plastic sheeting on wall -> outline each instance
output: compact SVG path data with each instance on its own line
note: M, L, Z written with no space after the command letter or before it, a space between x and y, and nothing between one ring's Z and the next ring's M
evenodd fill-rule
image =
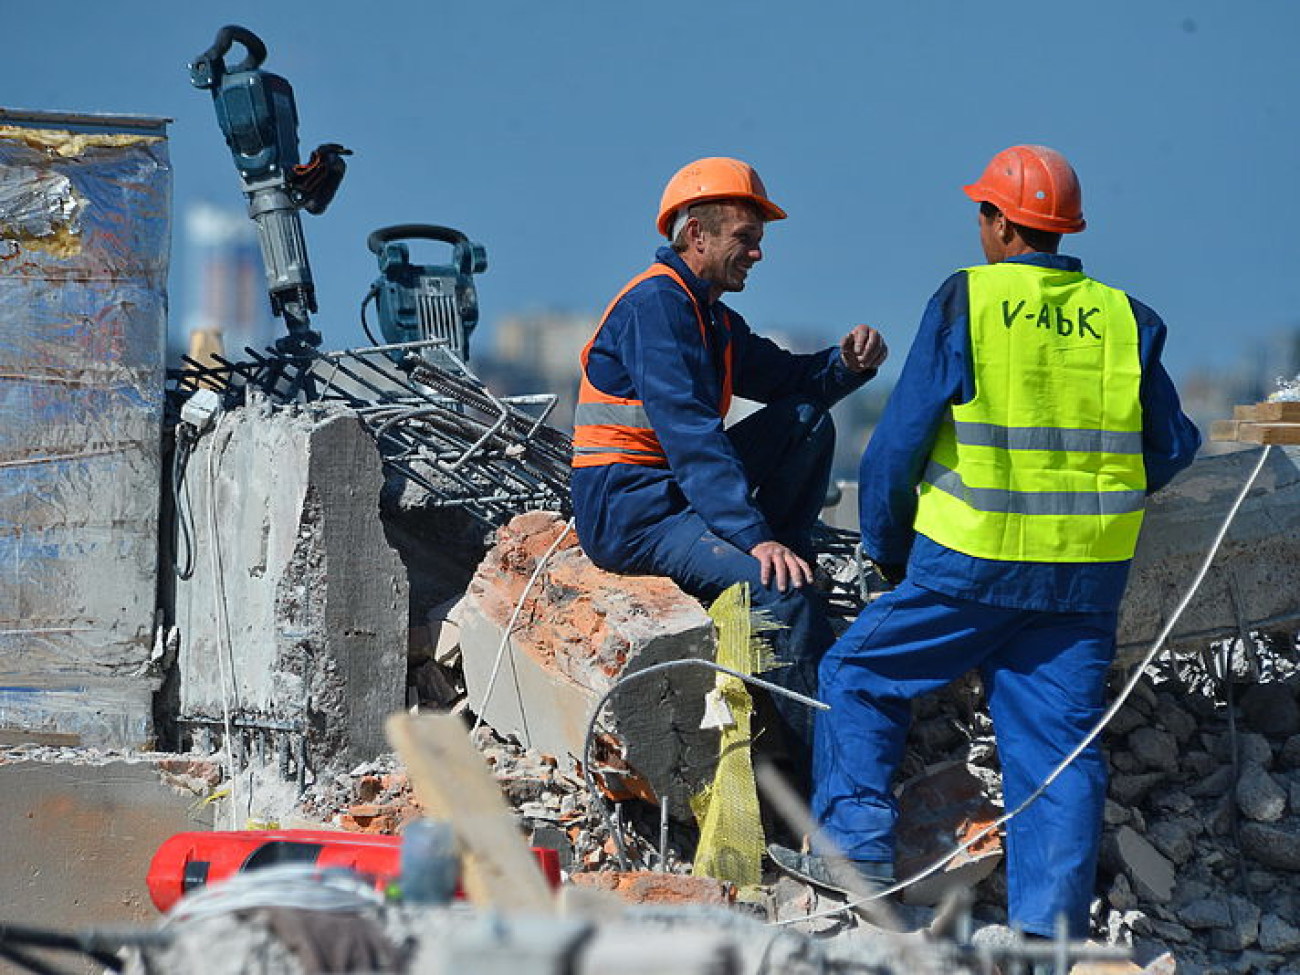
M147 674L155 608L171 182L164 120L139 117L0 111L0 463L0 727L72 734L89 744L139 745L150 736L150 696L157 680Z

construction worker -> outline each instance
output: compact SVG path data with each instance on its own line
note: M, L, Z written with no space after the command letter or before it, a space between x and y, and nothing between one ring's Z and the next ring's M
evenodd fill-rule
M777 658L788 664L764 676L803 694L815 694L817 664L833 638L821 601L814 591L810 533L826 497L835 441L829 406L873 377L888 352L878 331L860 324L835 347L813 354L793 354L754 334L739 314L719 300L724 293L743 291L750 270L761 258L765 223L786 218L749 164L718 156L695 161L672 176L662 195L656 228L672 245L658 248L652 266L619 291L581 355L582 376L575 420L572 496L578 537L593 562L610 572L667 575L693 596L710 601L736 582L748 582L752 604L784 627L771 635ZM781 697L774 702L795 751L802 746L805 777L812 724L806 707ZM733 395L769 404L727 430L723 425Z
M999 152L966 194L979 204L979 236L988 264L957 271L931 297L900 378L862 460L860 506L863 547L897 586L868 606L825 656L820 672L822 698L832 709L816 717L813 811L825 835L810 855L775 846L768 851L779 867L827 887L877 889L893 881L895 801L890 782L904 754L911 700L978 669L997 735L1006 810L1016 809L1078 747L1103 714L1107 672L1114 655L1118 610L1143 515L1144 499L1191 462L1201 440L1160 360L1167 329L1151 308L1084 275L1079 259L1057 253L1061 235L1085 229L1079 182L1067 160L1051 148L1021 145ZM1009 921L1031 935L1052 936L1060 914L1074 937L1086 936L1107 782L1104 756L1093 743L1006 829ZM825 855L837 847L848 865Z

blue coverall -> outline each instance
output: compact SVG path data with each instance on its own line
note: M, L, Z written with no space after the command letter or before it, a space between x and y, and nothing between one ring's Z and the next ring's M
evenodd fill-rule
M938 429L950 405L973 398L966 273L957 271L931 298L893 395L861 461L860 511L863 549L881 564L907 566L903 583L871 604L826 654L820 672L822 698L832 709L816 716L813 811L831 840L852 860L892 862L897 805L889 787L905 750L912 699L944 686L973 668L981 673L997 736L1006 809L1016 808L1090 731L1104 711L1106 674L1114 655L1118 611L1130 562L1036 563L980 559L949 549L913 531L918 485ZM1107 782L1105 758L1094 742L1038 800L1007 825L1009 918L1029 933L1052 936L1057 915L1065 913L1073 936L1086 937ZM1167 329L1153 310L1130 298L1139 330L1144 461L1149 495L1191 462L1200 444L1199 432L1181 410L1176 391L1160 360ZM1012 260L1067 270L1082 270L1077 258L1035 252Z
M577 534L594 563L613 572L666 575L693 596L710 601L735 582L749 582L752 604L785 627L771 634L776 658L789 664L764 676L793 690L815 695L817 663L833 639L822 602L810 586L780 592L774 584L762 585L758 561L747 553L758 543L776 539L810 561L809 533L825 500L835 440L828 408L876 374L874 370L856 374L844 366L837 347L812 354L794 354L751 332L743 317L720 302L709 302L709 283L699 278L671 248L661 247L654 256L682 276L709 320L706 346L690 298L668 277L656 276L632 288L611 310L589 351L588 379L605 394L641 400L670 464L667 469L623 463L574 469L571 488ZM734 394L768 405L726 431L719 409L726 343L732 343ZM773 703L796 738L810 748L811 720L806 707L779 697Z

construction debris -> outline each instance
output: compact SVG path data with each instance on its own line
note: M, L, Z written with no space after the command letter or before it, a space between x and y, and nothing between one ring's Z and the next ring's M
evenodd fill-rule
M140 919L145 826L330 827L355 833L416 836L431 818L454 825L462 856L434 843L427 856L461 863L471 906L395 900L386 886L306 868L247 870L184 897L158 928L75 934L0 923L0 956L21 964L35 948L82 951L104 967L146 971L642 972L982 972L1039 965L1150 972L1290 972L1300 966L1300 650L1300 451L1244 452L1201 460L1152 502L1121 619L1121 668L1160 634L1229 510L1245 501L1213 571L1156 664L1106 729L1110 784L1091 944L1026 940L1006 927L999 770L991 726L974 678L918 703L900 788L899 876L911 876L968 843L967 849L877 913L764 871L760 843L747 843L743 864L695 823L690 802L720 763L745 787L745 836L772 825L756 814L742 704L705 669L660 669L661 664L714 660L714 628L703 608L665 579L612 576L589 563L567 524L570 440L545 423L555 396L495 397L467 366L461 334L325 353L307 327L310 275L296 283L290 341L238 361L216 355L173 372L165 406L173 460L161 555L171 571L158 581L160 362L122 353L161 322L160 191L168 174L159 121L136 121L109 140L37 135L50 115L0 128L0 209L6 244L29 271L8 297L22 331L14 381L56 409L29 417L34 439L5 450L0 498L24 507L9 540L14 612L0 622L9 670L0 694L0 812L14 824L0 882L13 895L3 917L25 922ZM94 207L98 172L79 156L88 146L134 156L149 185L132 195L148 240L121 254ZM818 583L843 621L883 589L848 530L819 530ZM1244 406L1219 432L1243 443L1295 443L1300 420L1293 401ZM52 307L76 320L73 347L47 343L67 322L32 328L22 314ZM483 270L477 245L424 225L420 233L456 244L460 274ZM83 259L118 269L110 295L84 286ZM539 876L525 842L564 869L560 899ZM176 749L165 756L118 752L153 740ZM379 231L377 255L413 227ZM896 911L910 935L874 923ZM1236 497L1256 463L1260 472L1249 498Z

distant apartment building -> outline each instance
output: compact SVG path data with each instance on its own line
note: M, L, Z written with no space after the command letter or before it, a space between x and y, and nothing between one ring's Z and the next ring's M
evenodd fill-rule
M551 425L564 430L571 428L578 383L579 355L597 325L593 314L553 311L540 311L509 315L494 322L480 354L475 357L473 368L495 392L511 395L552 392L560 398L548 421Z

